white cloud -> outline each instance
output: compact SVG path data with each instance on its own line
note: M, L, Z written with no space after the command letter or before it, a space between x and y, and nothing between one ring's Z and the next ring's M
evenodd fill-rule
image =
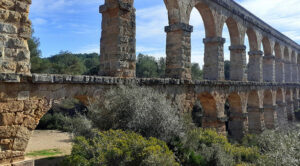
M257 16L272 26L276 29L282 32L292 39L297 41L299 44L300 40L300 31L295 31L299 29L300 25L300 1L298 0L243 0L240 4Z

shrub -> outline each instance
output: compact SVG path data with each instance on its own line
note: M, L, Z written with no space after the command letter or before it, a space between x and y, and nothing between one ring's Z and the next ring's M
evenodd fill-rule
M120 88L109 90L104 96L103 100L98 100L94 103L93 103L88 107L90 112L89 117L92 121L95 128L102 130L116 129L129 130L134 131L141 134L146 137L155 137L165 141L168 141L174 137L178 136L182 131L182 125L177 111L166 98L167 97L154 90L149 88L139 87L120 87Z
M188 165L199 165L197 161L201 161L202 165L221 165L219 166L228 165L233 165L239 163L248 163L246 162L252 163L256 161L260 157L259 150L255 147L247 147L235 145L230 144L225 136L219 135L215 130L209 129L203 129L197 128L199 129L194 129L188 132L185 140L179 141L174 141L172 144L174 150L176 154L180 159L182 161Z
M175 160L172 152L168 148L165 142L159 140L151 137L147 139L138 134L129 131L125 132L120 130L111 130L107 131L94 133L95 137L88 139L81 137L77 137L74 144L71 155L66 158L63 165L70 166L89 166L104 165L137 166L141 165L148 166L153 165L174 166L179 165Z
M258 160L257 165L270 165L283 166L287 165L292 166L300 165L300 135L299 130L292 130L290 131L266 131L261 134L262 135L253 136L249 136L245 139L247 140L246 142L244 138L244 144L250 142L250 146L253 146L255 143L258 148L259 146L260 151L263 155L263 157L262 157Z

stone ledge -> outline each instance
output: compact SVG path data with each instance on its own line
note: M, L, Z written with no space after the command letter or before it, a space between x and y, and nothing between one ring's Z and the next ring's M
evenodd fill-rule
M237 81L227 81L197 80L176 79L172 78L129 78L109 77L99 76L77 75L70 75L48 74L33 74L30 76L14 74L0 74L0 82L9 83L22 83L45 84L90 84L113 85L127 85L131 84L144 85L182 85L203 86L207 86L214 87L212 86L224 87L228 87L232 86L243 87L272 87L276 88L281 87L291 87L291 88L300 86L300 83L284 83L262 82L253 82L249 81L245 82Z
M211 43L219 43L224 44L226 41L226 39L221 37L207 37L209 38L204 38L203 41L204 44Z
M246 46L244 45L231 45L233 46L229 46L229 50L232 51L238 50L239 51L245 51L246 50Z
M172 32L182 30L186 32L191 32L189 33L193 32L193 26L189 25L190 24L180 23L176 23L165 27L165 32Z
M0 74L0 82L16 83L20 82L20 75L16 74Z

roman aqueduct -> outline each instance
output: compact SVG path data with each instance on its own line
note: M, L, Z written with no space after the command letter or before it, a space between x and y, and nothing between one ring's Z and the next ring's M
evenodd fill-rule
M29 8L32 0L1 0L0 5L0 163L5 164L10 164L24 159L24 152L32 132L38 124L40 119L49 109L53 103L65 98L74 97L84 101L89 97L100 95L107 89L123 85L137 84L141 86L149 86L163 93L174 102L180 101L183 113L191 111L196 101L200 101L203 108L203 117L202 126L215 128L222 133L226 133L226 122L228 122L227 129L233 137L240 139L246 132L259 133L266 129L274 129L295 120L294 111L299 108L300 54L300 45L285 36L252 14L232 0L164 0L168 13L169 25L164 28L167 36L166 55L166 78L135 78L135 61L136 57L135 44L135 9L133 5L133 0L105 0L105 4L99 7L103 17L102 24L101 53L100 59L101 65L100 76L79 76L35 74L30 74L30 53L28 49L27 40L30 36L31 23L28 18ZM204 81L191 81L191 35L194 29L189 23L190 15L193 8L198 9L204 22L206 37L203 41L205 46L204 71ZM230 81L224 81L224 50L223 46L225 39L221 37L224 24L229 28L231 46L230 47ZM244 43L246 34L249 39L249 65L246 64L246 47ZM230 115L224 114L224 107L226 100L229 104Z

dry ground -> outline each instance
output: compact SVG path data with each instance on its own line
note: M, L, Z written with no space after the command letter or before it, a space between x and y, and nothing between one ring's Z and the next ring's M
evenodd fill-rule
M26 154L38 151L46 150L55 149L59 150L60 154L55 155L56 157L59 156L64 156L70 154L72 147L71 139L71 135L68 133L64 133L59 131L51 130L35 130L29 142L28 146L26 150ZM26 159L38 159L47 158L50 156L28 156L27 154ZM36 160L36 166L38 161L39 160ZM45 165L49 165L47 164L42 164Z

